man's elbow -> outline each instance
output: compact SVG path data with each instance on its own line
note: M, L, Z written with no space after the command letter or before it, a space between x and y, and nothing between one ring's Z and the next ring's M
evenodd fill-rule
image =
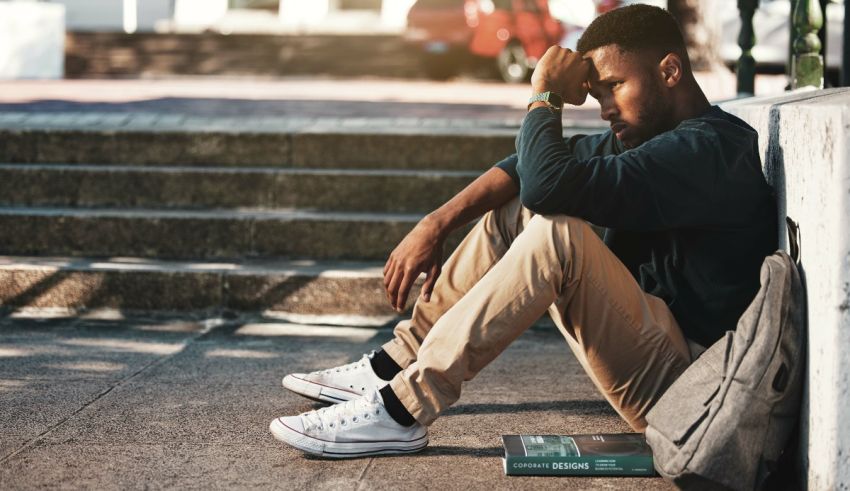
M529 210L536 214L553 214L557 212L557 207L548 196L548 193L544 193L536 189L529 190L526 188L521 188L520 193L520 200L522 205Z

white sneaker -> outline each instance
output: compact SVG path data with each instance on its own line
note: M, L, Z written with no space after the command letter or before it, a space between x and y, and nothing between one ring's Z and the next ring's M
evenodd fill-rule
M374 352L363 356L359 361L333 368L313 372L306 374L294 374L286 375L281 382L283 386L291 391L308 398L322 402L337 403L355 399L371 391L379 389L389 383L376 375L369 360L374 356Z
M347 458L383 454L411 453L424 449L428 443L427 427L417 423L407 428L399 424L387 413L379 392L375 390L362 397L295 416L277 418L271 422L269 429L275 438L307 453L332 458Z

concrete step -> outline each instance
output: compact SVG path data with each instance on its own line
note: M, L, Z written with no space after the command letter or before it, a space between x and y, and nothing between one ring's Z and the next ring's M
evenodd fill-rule
M231 262L167 261L142 258L122 258L98 259L59 257L20 257L0 256L0 307L6 310L79 311L102 309L116 309L122 312L181 311L222 311L277 312L311 317L314 322L333 323L333 316L345 316L348 324L357 323L357 318L372 318L378 315L390 320L394 315L385 297L382 280L382 262L331 262L264 260ZM411 298L418 294L418 283Z
M169 259L186 258L229 258L274 257L330 259L385 260L390 252L422 216L415 214L312 212L285 210L219 210L197 211L178 210L47 208L0 208L0 255L61 255L84 257L132 256ZM459 231L447 244L447 249L452 250L463 231Z
M216 120L212 126L179 124L179 117L172 126L130 129L119 126L88 129L54 127L0 128L0 159L6 162L34 163L149 165L192 165L265 166L308 168L365 168L483 170L513 152L516 129L411 128L407 131L368 129L357 131L341 131L336 128L305 131L275 125L221 128Z
M309 119L260 117L256 118L218 118L148 113L47 113L32 115L25 113L0 114L0 159L4 162L33 163L139 165L265 166L307 168L483 170L515 151L515 138L519 126L514 122L505 123L411 118ZM599 132L602 128L571 125L565 125L564 136Z
M0 164L0 206L30 206L148 208L156 209L287 208L332 211L363 211L405 213L427 213L446 201L480 174L475 171L353 170L287 169L263 167L234 168L189 166L173 167L144 166L42 164Z

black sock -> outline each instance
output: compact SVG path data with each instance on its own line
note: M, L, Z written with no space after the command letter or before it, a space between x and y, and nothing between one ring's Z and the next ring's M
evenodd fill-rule
M390 381L398 373L402 371L402 369L384 350L378 350L370 360L371 367L378 377L386 381Z
M384 405L389 415L398 423L403 426L408 427L414 424L416 421L394 393L388 384L379 390L383 399Z

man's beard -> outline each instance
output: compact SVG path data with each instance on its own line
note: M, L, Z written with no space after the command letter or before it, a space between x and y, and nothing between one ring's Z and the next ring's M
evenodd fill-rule
M638 120L635 126L638 130L635 143L626 146L632 148L636 147L660 134L673 128L672 119L672 102L666 98L659 87L645 101L638 110Z

